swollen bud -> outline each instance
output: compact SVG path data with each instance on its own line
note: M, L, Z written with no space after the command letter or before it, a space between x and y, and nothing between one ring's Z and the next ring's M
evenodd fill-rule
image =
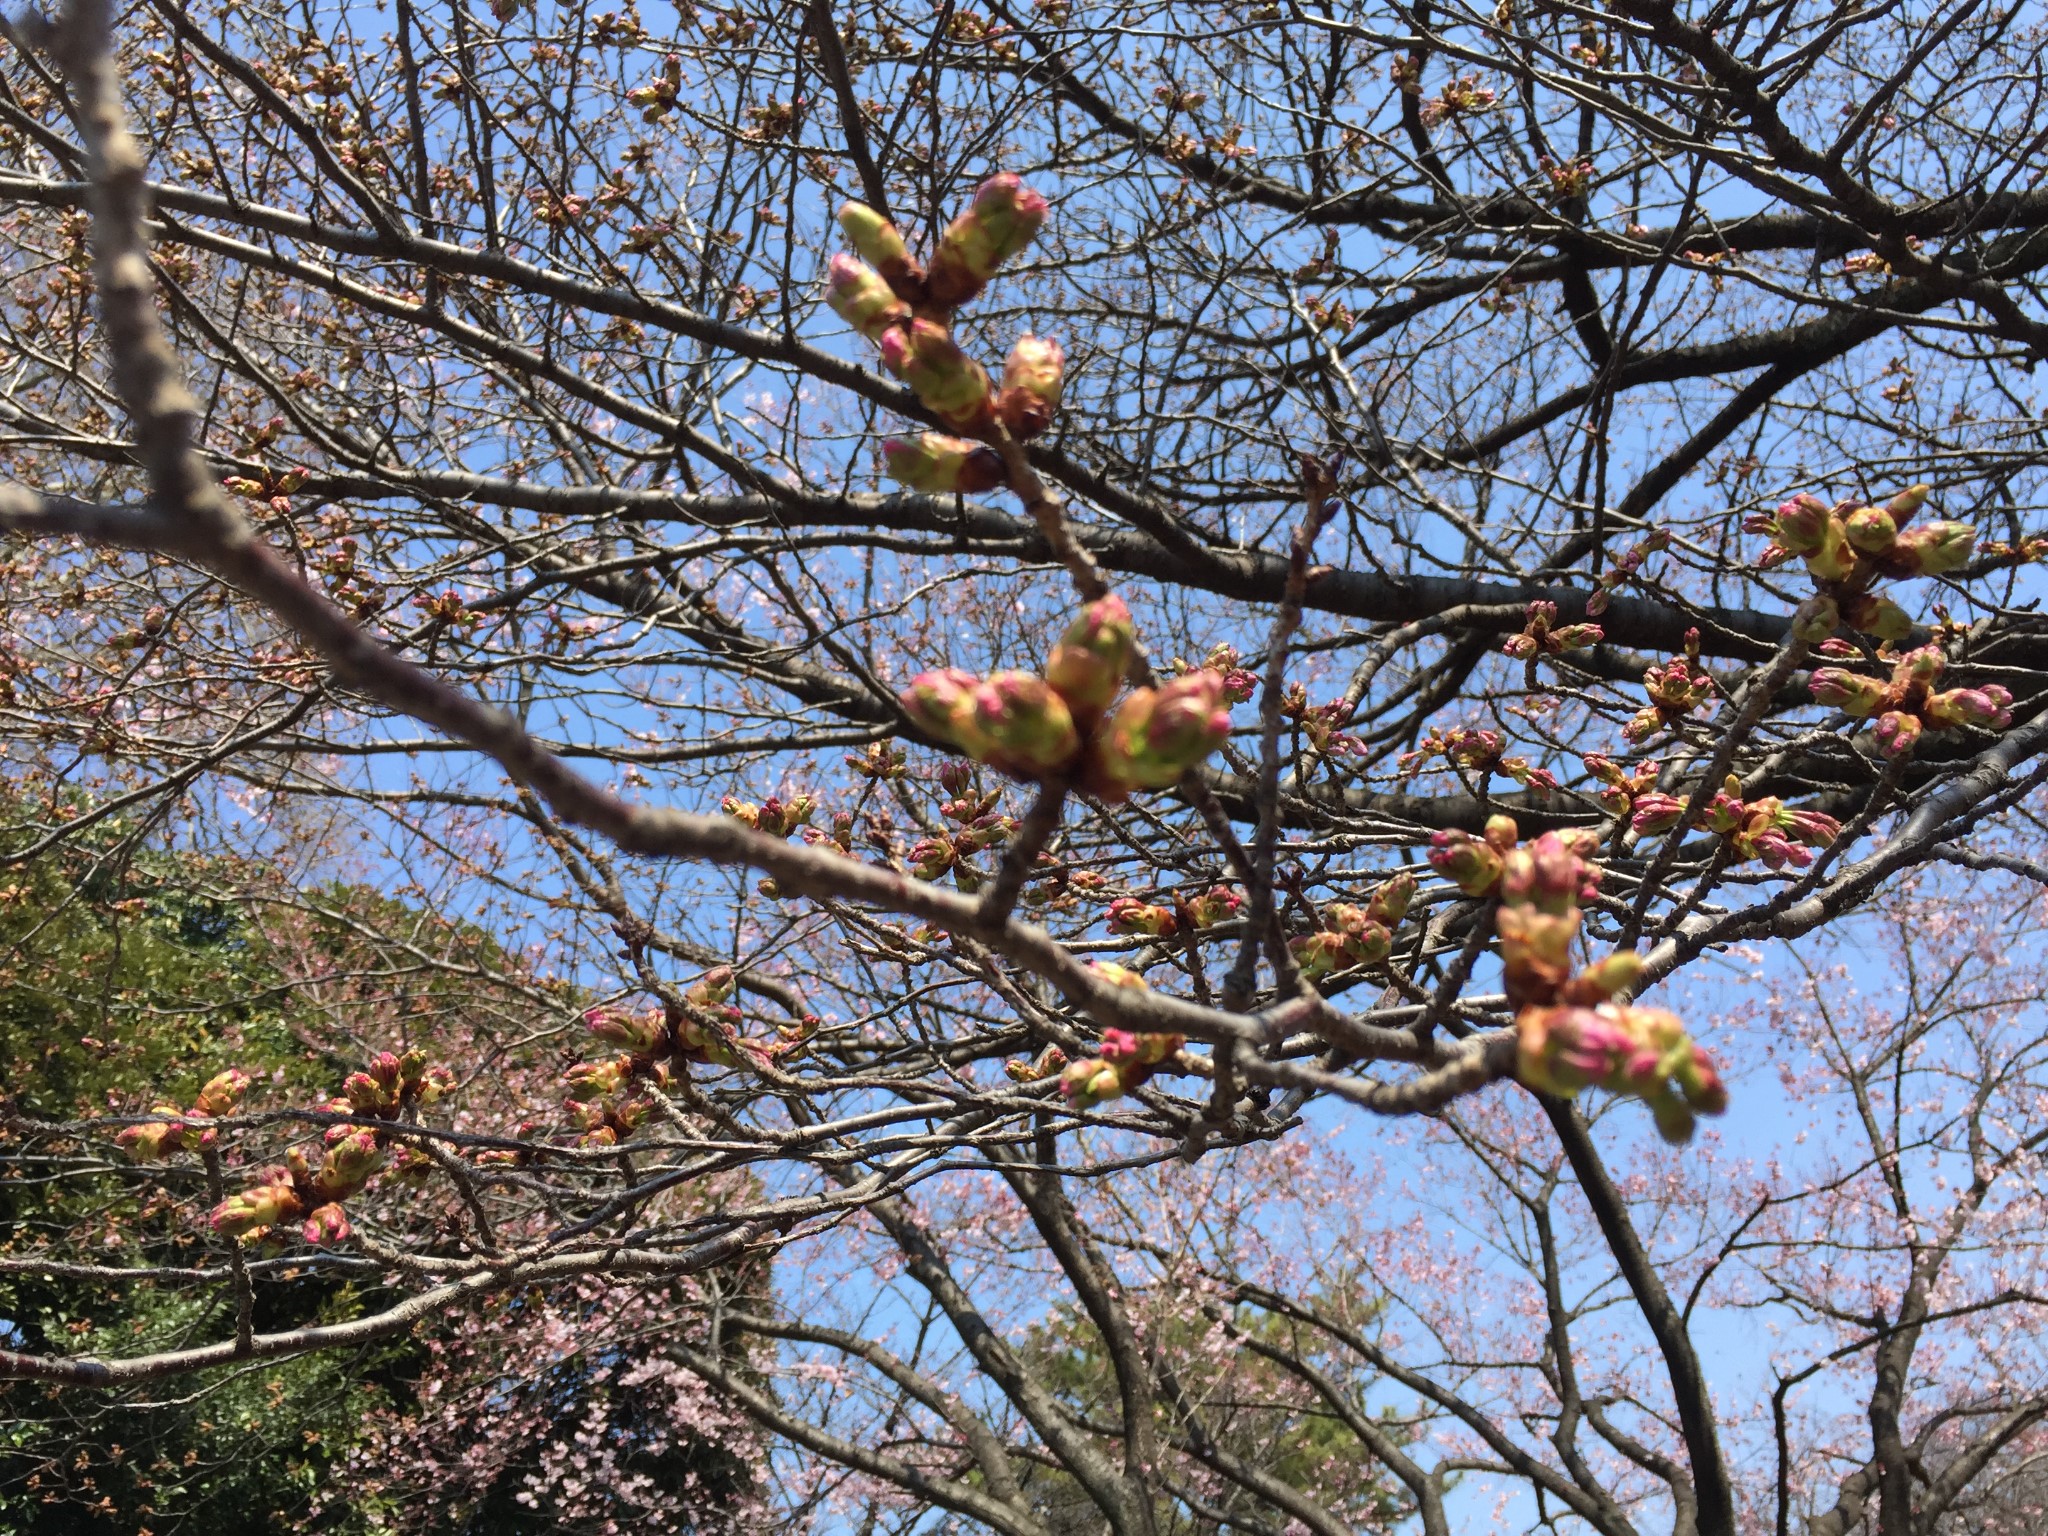
M1373 893L1366 908L1367 915L1375 922L1390 927L1399 923L1406 915L1418 890L1418 882L1412 874L1404 872L1382 883Z
M1913 625L1910 616L1894 602L1889 599L1865 593L1846 599L1841 608L1843 618L1852 628L1881 640L1901 640L1910 635Z
M959 731L972 713L971 695L981 680L973 674L956 667L921 673L898 696L899 703L913 723L928 734L956 746L966 746Z
M1026 779L1042 779L1067 767L1080 750L1081 740L1065 701L1042 678L1016 671L995 673L974 687L966 720L959 724L959 743L967 752L996 768Z
M1887 684L1838 668L1821 668L1814 671L1810 680L1810 688L1816 703L1841 710L1854 718L1866 718L1882 708L1890 693Z
M1957 689L1931 695L1923 713L1928 724L1938 727L1976 726L2002 730L2010 725L2012 696L2008 690L1997 684L1978 689Z
M957 430L975 430L985 425L990 414L991 386L986 371L963 352L944 327L922 318L886 331L879 340L884 364L911 387L925 407Z
M1866 506L1852 511L1844 521L1844 531L1849 544L1860 552L1872 555L1883 555L1892 549L1899 533L1891 513L1881 508Z
M1049 207L1044 197L1024 187L1020 178L1011 172L989 178L978 188L968 208L945 230L931 264L927 282L928 301L937 308L950 309L974 297L1005 261L1026 247L1042 225Z
M1489 842L1457 829L1444 829L1433 834L1427 858L1431 866L1448 879L1467 897L1480 898L1492 892L1498 884L1503 870L1502 854Z
M209 1117L218 1118L232 1115L251 1085L247 1074L237 1069L228 1069L208 1081L201 1089L195 1105L196 1113Z
M933 494L972 494L998 488L1006 482L1007 472L1000 455L990 447L959 438L926 433L917 439L891 438L882 443L886 475L913 490Z
M1927 576L1945 574L1966 564L1974 552L1976 533L1972 525L1951 521L1941 521L1910 528L1901 532L1891 553L1893 561L1904 568L1908 574Z
M1225 679L1217 673L1197 670L1156 688L1134 689L1095 738L1099 776L1107 793L1125 793L1134 788L1164 789L1175 783L1226 740L1232 726L1224 704Z
M855 331L871 342L878 342L910 314L909 307L897 297L878 272L855 258L841 253L833 257L828 268L827 303Z
M849 242L864 261L872 265L888 284L900 293L906 287L913 291L904 297L914 297L922 278L922 272L897 229L877 211L861 203L849 201L839 210L838 221Z
M649 1013L629 1013L606 1008L592 1008L582 1018L587 1030L599 1039L635 1055L648 1056L660 1054L667 1043L665 1024L659 1017Z
M1136 641L1128 606L1114 593L1089 605L1064 631L1046 663L1045 680L1064 699L1077 722L1090 723L1099 716L1119 691Z
M1841 609L1834 598L1817 595L1805 600L1795 612L1790 629L1795 637L1810 644L1818 643L1833 635L1841 620Z
M1896 759L1909 755L1915 748L1924 729L1922 720L1917 716L1894 710L1885 712L1878 719L1873 733L1879 752L1888 759Z
M1049 426L1061 398L1065 353L1057 339L1020 336L1006 359L996 409L1006 428L1021 441L1040 435Z

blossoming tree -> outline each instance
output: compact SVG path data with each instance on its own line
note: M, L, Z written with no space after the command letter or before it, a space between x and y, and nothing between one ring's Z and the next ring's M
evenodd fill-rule
M1607 6L904 6L258 5L80 0L8 23L0 199L16 254L1 300L0 696L22 864L120 814L167 841L248 859L244 899L343 866L405 899L352 921L367 959L307 1043L329 1082L314 1094L220 1050L102 1103L37 1104L8 1123L10 1173L61 1180L114 1217L41 1222L5 1262L109 1292L172 1284L219 1298L185 1339L136 1349L12 1325L0 1375L43 1392L121 1394L431 1333L449 1397L366 1430L353 1475L419 1528L440 1485L501 1518L710 1529L684 1502L720 1487L720 1520L1015 1533L1520 1528L1930 1532L2029 1520L2048 1398L2038 1270L2040 782L2048 773L2035 363L2048 352L2035 40L2021 11L1614 0ZM519 999L456 1032L361 977L395 966ZM462 909L519 958L483 969L417 925ZM362 1277L350 1307L292 1310L305 1277ZM157 1263L133 1236L145 1212L205 1255ZM369 1519L342 1491L309 1519Z

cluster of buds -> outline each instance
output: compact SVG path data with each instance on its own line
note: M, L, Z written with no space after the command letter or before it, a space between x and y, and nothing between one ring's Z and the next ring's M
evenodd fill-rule
M1539 159L1539 167L1549 181L1553 203L1562 205L1584 198L1591 187L1596 171L1593 161L1583 158L1567 162L1556 162L1546 156Z
M337 1244L348 1240L352 1231L343 1203L359 1193L392 1158L390 1123L445 1096L454 1087L454 1074L447 1068L428 1068L425 1051L416 1049L403 1053L381 1052L364 1070L348 1075L341 1096L321 1106L326 1112L385 1122L375 1126L334 1124L324 1133L322 1159L316 1168L297 1147L287 1151L284 1166L266 1170L250 1188L219 1203L209 1215L210 1225L220 1237L258 1242L278 1226L300 1221L302 1238L312 1244ZM423 1173L424 1158L409 1153L402 1171L409 1180Z
M1503 647L1504 653L1514 658L1532 662L1539 656L1560 654L1597 645L1604 639L1604 630L1597 624L1585 623L1557 626L1558 609L1555 601L1539 600L1530 602L1526 610L1523 631L1509 638Z
M785 838L807 824L817 808L816 798L808 794L798 794L786 802L772 796L757 806L728 795L720 801L723 814L753 830Z
M1098 1057L1071 1062L1060 1075L1060 1092L1075 1109L1085 1110L1124 1096L1146 1082L1185 1045L1185 1037L1179 1034L1135 1033L1113 1028L1104 1031Z
M1342 728L1349 723L1353 710L1342 698L1314 706L1308 705L1305 685L1298 682L1289 686L1282 698L1281 715L1296 722L1303 738L1316 754L1323 757L1364 753L1364 745Z
M1170 906L1147 903L1129 896L1113 899L1106 912L1107 925L1112 934L1169 938L1185 932L1204 930L1235 916L1244 900L1234 888L1220 884L1194 895L1176 893Z
M1415 750L1401 755L1396 766L1402 775L1413 775L1425 764L1438 757L1454 767L1486 777L1498 773L1522 786L1549 792L1559 787L1551 771L1533 767L1523 756L1506 754L1504 738L1496 731L1473 728L1457 728L1447 732L1434 725Z
M1744 522L1748 531L1767 534L1772 540L1757 563L1765 570L1795 556L1802 558L1819 591L1795 614L1794 634L1811 643L1823 641L1843 624L1884 641L1905 639L1912 631L1912 619L1897 604L1870 591L1878 578L1906 579L1946 574L1967 564L1975 548L1975 529L1962 522L1940 521L1908 526L1932 493L1930 486L1914 485L1879 507L1848 500L1832 506L1805 492L1781 504L1773 513L1756 513Z
M1321 910L1321 930L1288 941L1290 950L1304 978L1316 983L1335 973L1384 963L1392 948L1392 930L1406 915L1419 888L1414 877L1404 872L1378 885L1364 906L1331 902Z
M1447 81L1440 95L1424 103L1420 110L1421 119L1425 126L1433 127L1445 122L1481 114L1491 109L1497 100L1497 92L1479 83L1477 76L1468 74Z
M1129 611L1120 598L1110 595L1088 606L1063 634L1040 677L1012 670L981 678L955 668L921 674L899 697L915 724L987 766L1026 782L1070 777L1108 801L1120 801L1137 789L1167 789L1229 737L1230 727L1222 675L1205 670L1191 673L1158 687L1134 689L1111 711L1136 644Z
M950 871L961 890L971 894L981 888L982 873L972 862L974 855L1007 843L1015 832L1015 818L989 810L977 811L972 808L995 799L991 796L979 801L952 801L941 809L963 823L959 827L918 840L909 850L908 861L912 872L922 880L935 881Z
M203 1151L217 1145L217 1129L207 1122L232 1115L251 1084L246 1074L237 1069L230 1069L214 1076L201 1088L190 1110L167 1103L155 1104L149 1113L171 1118L125 1128L115 1138L137 1163L159 1160L179 1151Z
M1643 684L1649 702L1622 729L1623 738L1633 743L1640 743L1662 730L1673 728L1714 697L1717 685L1700 660L1700 637L1697 628L1689 629L1685 637L1685 654L1660 665L1653 664L1644 671Z
M1660 768L1657 760L1647 760L1627 769L1602 754L1584 754L1582 760L1586 768L1602 786L1596 797L1604 808L1618 816L1631 813L1638 799L1654 789Z
M1224 679L1224 698L1227 703L1234 704L1248 701L1257 690L1259 683L1257 676L1242 665L1242 657L1235 647L1227 644L1218 644L1210 650L1199 664L1192 664L1176 656L1170 664L1170 670L1176 677L1199 671L1218 673Z
M1697 828L1721 836L1735 862L1760 860L1771 870L1809 867L1816 850L1828 847L1841 832L1841 822L1820 812L1793 808L1774 796L1744 801L1739 777L1731 774L1694 823ZM1660 791L1638 795L1632 810L1631 827L1638 835L1655 835L1676 828L1683 816L1685 801Z
M1047 202L1010 173L988 179L943 234L928 267L916 260L900 232L876 210L852 201L841 209L839 224L858 255L838 254L828 266L827 302L848 325L879 348L885 366L908 384L924 406L961 437L936 434L884 443L885 466L889 475L919 492L968 494L998 487L1007 477L1001 457L983 443L998 425L1020 442L1047 431L1060 400L1065 363L1064 349L1053 339L1023 336L1012 346L999 386L954 340L948 325L953 311L976 296L1003 263L1027 246L1045 220Z
M627 91L626 99L629 104L640 108L643 122L652 123L659 121L674 111L681 93L681 59L678 54L670 53L665 56L661 73L644 85Z
M1433 834L1427 858L1433 868L1450 881L1468 898L1479 899L1500 891L1511 870L1522 870L1537 848L1551 861L1543 869L1555 873L1555 849L1571 857L1578 881L1573 894L1574 903L1591 900L1596 896L1601 871L1591 861L1598 846L1598 835L1589 829L1574 829L1544 834L1526 849L1521 845L1519 827L1511 816L1499 814L1489 817L1479 837L1458 829L1444 829Z
M1065 1054L1058 1046L1048 1046L1031 1062L1017 1061L1006 1062L1004 1070L1010 1079L1021 1084L1038 1082L1060 1074L1069 1062Z
M1595 591L1586 599L1585 612L1589 619L1597 618L1607 611L1613 591L1623 584L1637 577L1648 557L1669 547L1670 535L1661 528L1652 531L1641 541L1616 559L1598 579Z
M1809 684L1815 701L1858 719L1875 718L1875 738L1880 752L1889 759L1910 755L1924 733L1972 726L2001 731L2011 724L2012 695L2000 685L1934 691L1946 664L1939 647L1925 646L1898 657L1889 683L1829 666L1814 670Z
M1693 1043L1679 1020L1667 1011L1616 1002L1639 977L1643 962L1633 953L1614 953L1575 972L1573 951L1582 923L1581 905L1597 889L1598 869L1589 862L1588 835L1548 832L1528 844L1508 847L1502 855L1495 918L1508 1003L1516 1010L1517 1078L1529 1087L1567 1097L1590 1085L1647 1102L1661 1134L1674 1144L1691 1138L1696 1113L1718 1114L1726 1108L1726 1094L1707 1055Z
M899 745L888 742L872 743L861 755L847 754L842 761L860 777L879 782L892 782L904 778L909 772L907 754Z
M222 481L223 488L240 497L263 504L273 513L282 516L291 512L291 495L301 489L311 477L312 471L303 465L282 471L265 471L260 478L244 476L229 476Z

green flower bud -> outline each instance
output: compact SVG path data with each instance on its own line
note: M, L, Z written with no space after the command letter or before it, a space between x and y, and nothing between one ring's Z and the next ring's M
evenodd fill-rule
M913 490L933 494L973 494L1001 487L1007 481L1007 470L1000 455L990 447L959 438L926 433L915 439L887 439L883 445L886 475Z
M1045 671L1046 682L1065 700L1076 722L1091 723L1105 710L1121 687L1136 640L1128 606L1113 593L1093 603L1071 622L1050 654Z

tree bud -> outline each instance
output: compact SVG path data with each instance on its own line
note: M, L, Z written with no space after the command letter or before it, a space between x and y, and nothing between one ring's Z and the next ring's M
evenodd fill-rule
M330 1202L316 1207L308 1216L302 1229L302 1235L308 1244L334 1246L346 1242L352 1235L352 1229L345 1212L339 1204Z
M1418 882L1412 874L1403 872L1380 884L1370 897L1366 910L1372 920L1388 927L1398 924L1406 915L1418 890Z
M1130 613L1122 598L1112 594L1089 605L1066 629L1051 653L1045 671L1046 681L1065 701L1075 721L1088 725L1100 716L1120 689L1136 641Z
M1906 575L1934 576L1953 571L1968 563L1974 551L1976 531L1970 524L1952 521L1939 521L1909 528L1900 533L1891 553L1891 561Z
M1876 743L1881 754L1890 760L1907 756L1914 750L1923 731L1923 723L1919 717L1895 710L1886 712L1878 717L1874 733Z
M1775 518L1761 518L1753 531L1769 532L1778 545L1792 555L1809 555L1821 549L1826 539L1826 531L1832 519L1828 506L1818 498L1805 492L1778 506Z
M1044 197L1026 188L1014 173L1001 173L980 184L969 206L944 231L932 261L927 281L928 301L937 308L950 309L973 298L1006 260L1021 251L1038 232L1049 208Z
M988 446L955 437L925 433L915 439L889 438L882 445L886 476L916 491L932 494L973 494L999 488L1007 482L1007 470L1000 455Z
M839 210L838 221L842 230L862 260L870 264L899 295L905 298L917 298L923 274L899 231L880 213L862 203L849 201Z
M628 1012L607 1008L593 1008L584 1014L583 1021L587 1030L598 1039L638 1056L656 1056L664 1053L667 1043L666 1025L660 1015L647 1012Z
M1110 790L1124 792L1137 788L1168 788L1222 744L1230 735L1230 717L1222 702L1226 679L1214 672L1197 671L1182 676L1156 689L1134 689L1097 737L1100 772Z
M632 1057L622 1055L595 1062L585 1062L572 1065L565 1074L565 1080L573 1087L585 1092L607 1094L619 1092L630 1079L632 1071Z
M879 340L884 364L910 386L924 406L959 431L980 430L990 418L991 385L986 371L964 353L943 326L920 318L905 326L888 330Z
M1187 903L1188 916L1197 928L1205 928L1233 917L1241 906L1243 899L1233 888L1217 885Z
M1898 529L1890 513L1880 507L1866 506L1852 511L1844 520L1844 534L1849 544L1859 552L1875 556L1885 554L1892 549L1898 534Z
M842 253L833 256L828 268L827 303L852 329L869 341L879 343L910 315L910 309L893 291L878 272L855 258Z
M1028 441L1046 431L1060 402L1065 355L1058 340L1024 335L1017 340L1006 359L996 409L1005 426L1017 439Z
M1107 923L1112 933L1127 935L1142 934L1154 937L1171 937L1177 930L1178 924L1173 912L1164 906L1146 904L1134 898L1124 897L1111 902L1106 914Z
M915 725L931 736L956 746L964 746L960 729L969 723L972 712L972 694L981 679L956 667L919 674L899 695L899 703Z
M1810 680L1810 689L1816 702L1826 707L1837 708L1854 718L1866 718L1883 707L1891 692L1886 684L1842 669L1829 667L1814 670Z
M1709 1059L1691 1040L1679 1019L1665 1010L1624 1005L1526 1007L1517 1016L1518 1049L1517 1076L1526 1086L1567 1097L1590 1085L1642 1099L1650 1106L1661 1134L1672 1143L1686 1141L1693 1132L1695 1113L1719 1114L1726 1108L1727 1096Z
M1656 790L1636 797L1631 818L1631 829L1639 836L1650 836L1666 832L1678 825L1684 813L1685 802L1671 795Z
M366 1128L338 1128L346 1132L329 1146L321 1167L313 1182L316 1193L325 1201L345 1200L358 1191L382 1165L384 1157L376 1139L377 1133Z
M1123 1096L1125 1089L1120 1074L1112 1063L1099 1059L1089 1059L1070 1063L1061 1074L1060 1092L1075 1109L1085 1110Z
M1841 610L1843 617L1852 628L1881 640L1902 640L1910 634L1913 626L1910 616L1894 602L1889 599L1870 594L1859 594L1844 600Z
M1552 1001L1571 975L1570 948L1582 920L1578 911L1546 912L1521 905L1504 904L1495 917L1508 996L1513 1005Z
M224 1200L210 1212L209 1222L216 1235L231 1239L243 1237L281 1222L299 1218L304 1208L286 1172L273 1169L254 1187Z
M1923 715L1927 723L1936 727L1975 726L2003 730L2011 724L2011 694L2002 686L1990 685L1980 689L1955 689L1929 696Z
M1917 484L1901 492L1888 501L1884 509L1893 520L1896 527L1903 528L1922 508L1932 493L1932 487L1926 484Z
M1840 580L1848 576L1855 566L1856 554L1847 541L1841 522L1830 515L1824 524L1819 545L1805 555L1805 563L1810 574L1820 580Z
M1041 779L1067 768L1080 751L1081 739L1065 701L1043 679L1020 671L997 672L979 683L969 695L971 710L960 730L959 744L974 756L993 767L1022 779Z
M209 1117L218 1118L232 1115L251 1085L248 1075L238 1069L228 1069L209 1080L200 1091L195 1104L195 1113Z
M115 1141L138 1163L157 1161L183 1148L187 1135L185 1128L165 1122L151 1122L124 1128L116 1134ZM152 1113L180 1115L178 1107L170 1105L153 1106Z
M1455 884L1465 896L1475 898L1486 896L1498 885L1503 869L1502 855L1490 843L1457 829L1444 829L1433 834L1428 860L1432 867Z
M1836 600L1830 597L1816 595L1805 600L1794 613L1790 629L1795 637L1810 644L1822 641L1832 636L1840 623L1841 613Z

